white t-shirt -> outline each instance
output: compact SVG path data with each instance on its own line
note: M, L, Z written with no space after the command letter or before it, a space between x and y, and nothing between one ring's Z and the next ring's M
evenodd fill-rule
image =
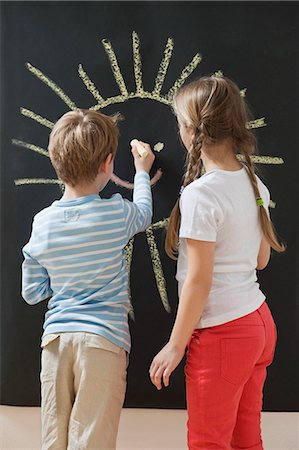
M179 297L187 274L187 259L186 238L215 242L215 255L212 285L206 306L196 328L202 328L219 325L246 315L258 309L265 299L265 295L260 291L256 274L257 258L262 235L259 220L259 212L251 182L246 167L236 171L227 171L219 169L211 170L193 182L184 189L180 199L181 223L179 233L180 241L177 274ZM257 176L260 193L267 211L270 198L269 190Z

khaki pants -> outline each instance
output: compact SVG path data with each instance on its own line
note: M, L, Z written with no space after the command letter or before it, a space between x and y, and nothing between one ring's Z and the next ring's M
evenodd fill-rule
M124 399L126 387L126 376L127 360L125 351L99 335L89 333L77 332L73 333L50 334L43 337L42 346L41 393L42 399L41 409L42 415L42 450L60 450L115 449L120 415Z

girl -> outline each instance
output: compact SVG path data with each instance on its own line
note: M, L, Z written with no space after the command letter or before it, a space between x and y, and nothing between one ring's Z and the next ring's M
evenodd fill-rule
M174 110L177 116L181 139L187 150L187 168L180 197L171 214L166 240L166 251L174 260L178 254L177 276L180 300L176 319L169 342L155 357L150 368L150 377L157 389L168 385L170 375L180 362L188 345L187 360L185 369L187 396L188 422L188 445L191 450L215 449L220 450L241 449L262 450L260 416L262 405L262 392L266 374L266 367L272 362L276 340L276 329L273 319L257 282L256 271L265 268L269 261L271 248L279 252L285 249L278 241L268 213L270 196L267 188L256 175L250 156L254 152L255 142L253 134L246 126L249 118L245 103L237 86L228 78L211 76L199 79L181 88L174 99ZM237 157L238 152L242 155L243 165ZM198 179L203 167L205 173Z

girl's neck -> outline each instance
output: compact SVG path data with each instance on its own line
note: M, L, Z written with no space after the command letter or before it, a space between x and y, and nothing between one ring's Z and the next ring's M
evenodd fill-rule
M208 172L215 169L219 169L229 171L236 171L241 169L242 165L237 158L233 148L230 141L223 141L222 143L211 145L208 147L203 147L201 153L201 158L206 172Z

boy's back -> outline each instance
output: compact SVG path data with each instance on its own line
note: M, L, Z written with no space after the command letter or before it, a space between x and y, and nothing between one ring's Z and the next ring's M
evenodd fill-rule
M149 174L140 171L135 177L136 188L134 194L135 203L125 201L118 193L109 199L102 199L96 194L90 195L67 201L56 201L49 207L37 214L34 219L32 233L29 243L24 248L25 260L23 264L23 296L29 304L33 304L50 297L44 325L44 334L64 332L88 332L101 335L127 351L130 351L130 338L127 321L127 317L130 306L128 296L128 278L124 253L124 248L130 238L148 225L151 217L151 202L149 189L143 189Z

